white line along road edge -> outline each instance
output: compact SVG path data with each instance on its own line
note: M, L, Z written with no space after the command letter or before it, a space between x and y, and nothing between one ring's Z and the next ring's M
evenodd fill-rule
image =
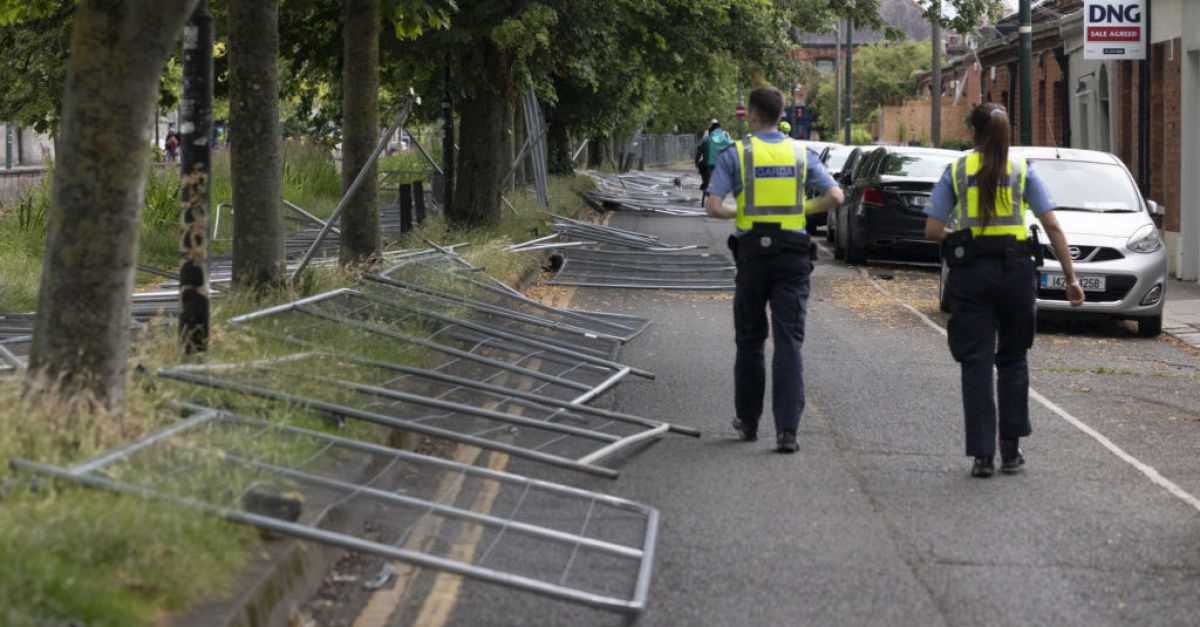
M1103 435L1030 387L1028 392L1032 398L1099 443L1117 457L1134 467L1153 483L1161 487L1193 508L1200 512L1200 500L1173 482L1163 476L1154 468L1137 459ZM863 269L859 268L860 274L880 293L892 299L915 315L925 324L943 336L947 336L947 331L926 315L917 309L886 290Z

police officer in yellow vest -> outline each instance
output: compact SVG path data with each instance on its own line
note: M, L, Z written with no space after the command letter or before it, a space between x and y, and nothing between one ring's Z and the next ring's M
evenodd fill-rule
M927 210L926 237L942 244L942 256L950 268L946 286L949 309L948 338L952 356L960 363L967 455L974 458L971 476L983 478L993 476L998 421L1002 473L1021 472L1025 462L1018 440L1031 434L1028 407L1028 370L1026 356L1035 335L1037 274L1034 258L1040 256L1040 243L1026 221L1026 209L1038 216L1068 280L1067 296L1072 305L1079 306L1085 297L1074 273L1065 237L1053 210L1055 206L1043 182L1023 159L1008 155L1010 126L1005 110L988 102L976 108L968 120L975 133L976 150L952 163L934 189Z
M764 344L769 332L765 308L770 304L774 341L772 368L772 402L778 451L790 454L798 450L796 434L804 404L803 375L801 353L812 263L808 254L810 241L805 231L805 213L825 212L842 202L843 193L815 155L777 130L785 102L780 91L772 87L759 87L749 94L749 138L725 149L719 157L708 191L706 211L713 218L735 219L737 234L729 239L737 261L737 271L734 316L737 352L735 363L735 418L732 425L743 441L756 441L765 388ZM724 198L732 192L737 198L736 210L724 207ZM821 196L805 202L805 186L814 188Z

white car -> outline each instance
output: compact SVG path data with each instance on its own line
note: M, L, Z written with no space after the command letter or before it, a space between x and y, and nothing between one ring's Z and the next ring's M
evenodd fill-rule
M1111 154L1095 151L1046 147L1012 147L1009 154L1025 158L1036 170L1058 207L1055 213L1066 235L1076 273L1085 292L1085 303L1077 308L1072 308L1065 295L1065 277L1044 232L1040 236L1046 260L1038 273L1037 311L1058 315L1104 317L1137 321L1140 336L1153 337L1161 333L1168 263L1165 247L1153 220L1160 212L1157 202L1143 198L1132 176L1122 162ZM1039 224L1031 213L1026 221L1032 225ZM943 286L947 270L943 264ZM943 298L943 311L949 309Z

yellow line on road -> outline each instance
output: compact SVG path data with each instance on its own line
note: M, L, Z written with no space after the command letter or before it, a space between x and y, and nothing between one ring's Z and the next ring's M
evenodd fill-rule
M353 623L353 627L387 627L390 618L406 597L420 570L406 562L393 562L397 577L393 586L375 592ZM425 627L438 627L446 624L456 605L461 585L461 576L439 573L414 625ZM441 529L445 519L428 517L419 523L403 546L411 550L427 552ZM469 563L476 551L482 534L482 527L477 526L467 531L458 539L447 557ZM433 500L440 503L453 503L461 492L465 476L458 474L443 477ZM478 493L470 510L483 513L490 512L500 487L499 482L489 482ZM472 466L482 453L481 449L460 446L453 460ZM549 305L566 309L574 299L574 287L558 291ZM508 455L492 451L489 457L488 467L497 470L505 469L509 460ZM528 391L530 383L518 387ZM531 363L530 367L537 368L536 363Z
M414 627L443 627L448 621L458 601L458 595L462 585L462 576L443 572L438 574L433 584L432 589L414 623ZM483 533L483 526L475 525L464 532L449 554L449 558L467 563L473 560ZM500 482L490 482L477 494L470 510L480 512L490 512L500 489ZM510 456L497 452L492 452L489 457L488 467L494 470L503 470L507 465Z
M390 616L400 604L418 572L417 568L405 562L393 562L397 574L393 586L375 592L353 623L353 627L386 627ZM406 549L424 552L428 550L441 528L444 519L425 516L417 525L404 545ZM465 474L448 474L441 479L433 501L441 503L451 503L456 499L463 486ZM452 460L472 466L481 454L480 448L459 448Z

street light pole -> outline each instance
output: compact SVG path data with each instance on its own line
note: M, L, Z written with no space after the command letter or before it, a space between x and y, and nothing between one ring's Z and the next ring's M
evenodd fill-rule
M851 142L852 98L852 69L853 47L853 32L855 25L855 21L852 14L847 20L845 76L843 115L844 115L844 143L848 146Z
M931 130L930 134L932 147L937 147L941 146L941 106L942 82L940 2L935 2L931 10L934 14L931 20L932 29L931 33L932 55L931 92Z
M182 88L180 131L181 167L181 241L179 338L187 354L206 351L209 332L208 249L208 218L211 208L210 188L211 168L213 73L213 19L206 0L201 0L184 29L183 40Z
M835 54L833 66L835 113L834 125L831 139L836 136L836 127L841 123L842 117L841 84L841 76L842 28L843 20L839 19L835 41Z
M1027 146L1033 144L1032 133L1032 41L1031 0L1020 0L1019 15L1019 53L1020 61L1019 66L1020 82L1019 86L1020 106L1020 143Z

